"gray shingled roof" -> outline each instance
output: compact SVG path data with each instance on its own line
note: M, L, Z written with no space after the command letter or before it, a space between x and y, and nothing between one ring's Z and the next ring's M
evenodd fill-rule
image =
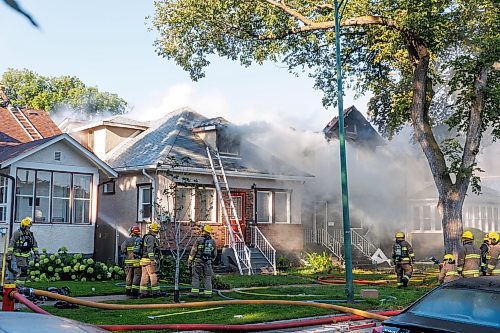
M151 123L147 122L139 121L129 118L120 115L116 115L108 118L103 119L103 122L115 123L118 124L135 126L144 127L149 127Z
M122 146L109 157L106 162L114 168L136 168L168 164L170 156L177 161L181 161L184 157L189 159L189 167L210 169L209 161L206 152L206 146L202 139L191 130L195 127L210 124L212 119L208 119L189 108L182 108L168 114L159 120L152 122L153 126ZM241 158L223 158L225 171L233 171L273 175L308 177L313 176L291 166L268 153L250 142L243 140L241 144Z

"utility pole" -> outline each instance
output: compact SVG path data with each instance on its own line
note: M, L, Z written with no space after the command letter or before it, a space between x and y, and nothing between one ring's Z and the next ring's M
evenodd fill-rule
M354 301L354 288L352 270L351 241L351 234L349 214L349 205L347 179L346 146L345 145L344 121L343 100L343 91L341 65L340 44L340 20L348 0L334 0L335 30L336 54L336 58L338 98L338 105L339 119L338 124L339 132L340 154L341 185L342 195L344 242L345 275L347 299L349 303Z

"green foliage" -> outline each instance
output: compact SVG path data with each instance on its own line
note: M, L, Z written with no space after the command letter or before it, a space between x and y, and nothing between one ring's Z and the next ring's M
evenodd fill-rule
M71 76L49 77L43 76L27 69L22 70L8 69L2 76L0 83L5 86L7 95L10 99L11 103L36 109L52 112L66 107L82 115L97 115L105 113L118 114L124 114L128 103L117 95L106 92L100 92L96 87L86 86L80 79Z
M117 266L109 265L95 261L91 258L85 259L82 254L69 254L66 247L61 247L56 254L48 254L46 248L42 249L39 262L31 261L29 263L28 275L30 280L34 282L75 281L79 281L83 282L88 281L120 279L124 277L124 273L123 269Z
M310 269L315 273L323 273L330 272L333 268L332 258L325 251L321 254L313 252L314 253L306 253L306 257L303 262L304 262L304 266Z
M171 256L164 256L161 258L160 273L160 278L166 280L168 284L174 284L175 279L175 275L176 263L175 257ZM181 260L179 264L179 283L191 283L191 274L190 270L185 261L186 260Z

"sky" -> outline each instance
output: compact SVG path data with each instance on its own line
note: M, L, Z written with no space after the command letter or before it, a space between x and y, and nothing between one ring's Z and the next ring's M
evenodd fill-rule
M0 34L2 51L0 55L0 74L9 68L21 69L26 68L45 76L71 75L80 78L86 85L97 86L99 90L117 94L128 102L132 109L129 115L133 118L143 120L156 119L178 107L189 106L207 117L221 116L236 124L244 124L255 121L267 121L302 130L320 131L337 112L337 108L326 110L321 104L322 92L313 89L313 80L304 75L298 78L289 73L282 65L271 63L260 66L242 67L236 62L214 57L205 78L193 83L188 74L173 62L156 55L153 44L156 34L148 29L147 16L154 16L153 0L77 0L16 0L39 23L40 29L34 28L27 20L0 1ZM356 101L348 91L343 103L346 108L353 104L364 113L368 99L364 97Z

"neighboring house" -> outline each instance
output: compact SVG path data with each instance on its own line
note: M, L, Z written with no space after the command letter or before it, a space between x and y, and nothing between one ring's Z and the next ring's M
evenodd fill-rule
M175 207L177 218L185 222L186 227L190 226L189 221L193 221L198 225L210 224L214 230L213 234L220 250L229 243L227 228L222 217L221 203L218 198L206 147L213 153L219 151L246 244L254 252L259 230L279 252L300 252L303 246L301 212L303 183L314 177L288 165L241 137L236 126L232 125L222 118L208 119L188 108L183 108L168 114L162 118L151 123L151 127L124 139L106 152L106 161L119 175L116 180L112 180L102 188L108 195L100 196L96 245L96 253L99 260L110 260L116 257L116 248L123 240L129 227L138 223L145 232L147 223L164 219L155 208L155 204L165 205L170 204ZM170 202L163 192L178 183L174 202ZM122 126L105 120L99 124L108 134L112 127ZM182 161L182 166L172 167L172 160ZM172 239L163 239L163 247L168 247ZM195 192L190 183L203 187ZM95 125L88 125L88 136ZM79 129L72 129L72 135ZM79 132L80 137L87 136ZM130 120L122 119L124 123ZM188 180L182 181L182 176Z
M406 228L413 246L418 249L418 253L420 257L439 256L443 256L443 237L441 219L440 213L437 208L438 198L438 193L435 185L433 184L426 187L421 191L413 195L409 199L409 216ZM463 228L475 228L485 232L500 230L500 193L483 185L479 196L473 193L470 187L464 202L462 213Z
M378 157L388 155L387 145L383 139L359 110L352 106L344 110L344 120L345 136L347 144L347 158L351 236L353 248L353 263L358 264L367 264L372 262L372 257L377 251L380 244L380 235L383 231L375 215L379 215L381 201L387 199L385 194L388 190L377 183L388 170L378 170ZM343 246L343 230L341 192L338 147L338 117L334 117L322 131L327 143L309 148L306 154L312 162L311 171L316 176L316 182L308 185L306 190L308 201L304 202L303 215L305 227L305 242L316 251L318 245L325 247L338 259L343 260L344 255ZM379 261L385 258L381 256Z
M0 108L0 226L9 227L9 234L19 227L20 220L27 216L33 219L33 231L40 247L52 252L57 251L59 247L66 246L70 252L76 252L92 255L94 251L94 234L97 215L97 191L100 177L111 178L117 175L112 169L67 134L63 134L45 111L30 110L17 108L4 101L4 106Z
M386 145L384 140L373 127L368 120L364 117L362 113L353 106L352 106L344 110L344 130L346 140L355 144L359 148L367 148L374 149L378 146L382 146ZM335 139L338 139L338 117L336 116L329 122L323 130L323 132L328 141Z

